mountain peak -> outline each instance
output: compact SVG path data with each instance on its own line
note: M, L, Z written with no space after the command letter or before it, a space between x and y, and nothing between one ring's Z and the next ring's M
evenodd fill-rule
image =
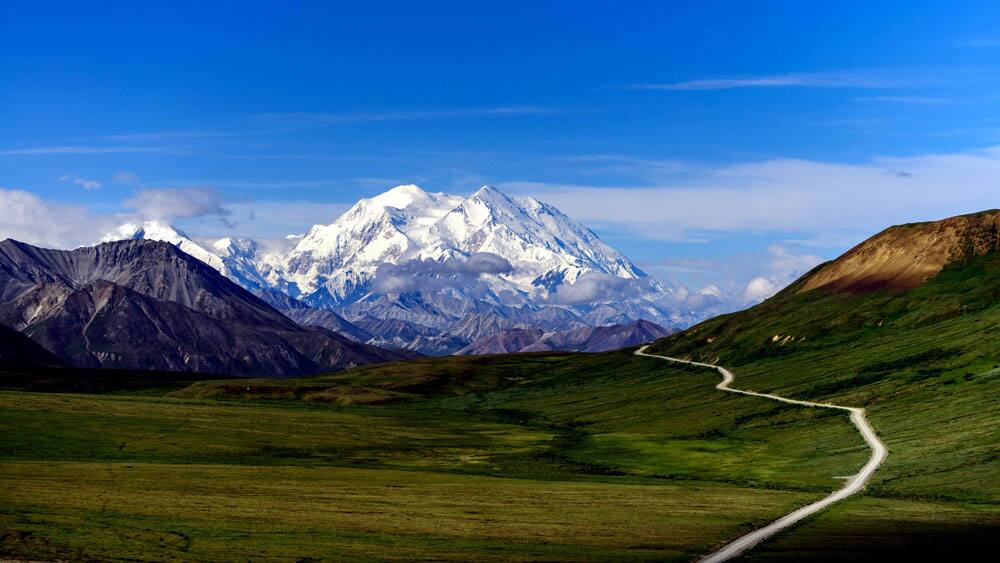
M221 258L192 240L184 233L166 222L153 219L149 219L139 223L128 222L102 237L100 242L107 242L125 240L150 240L166 242L172 244L188 254L208 264L217 270L222 270L223 266Z
M479 202L492 209L503 209L515 215L525 215L534 217L546 210L550 213L557 213L563 215L559 211L529 196L510 196L492 185L484 185L469 197L467 201L474 202Z
M391 207L399 209L404 209L416 203L423 203L433 199L432 195L416 185L411 184L397 186L368 200L371 203L384 207Z
M186 234L175 228L168 223L154 219L148 219L138 223L128 222L121 225L114 231L105 235L100 242L106 242L118 240L129 240L144 239L170 241L174 239L188 238Z
M511 201L511 198L495 187L490 185L484 185L471 195L469 199L478 199L486 201L502 201L507 202Z

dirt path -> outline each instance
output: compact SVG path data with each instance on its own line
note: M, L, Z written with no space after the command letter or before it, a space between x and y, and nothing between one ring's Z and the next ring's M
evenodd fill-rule
M644 353L648 346L643 346L635 352L636 355L657 358L668 361L715 369L722 375L723 380L714 387L719 390L751 396L764 398L807 407L828 408L842 410L850 413L850 419L861 434L872 451L871 457L858 473L847 480L842 488L819 500L796 510L761 528L747 534L729 543L720 549L700 560L704 563L714 563L729 560L738 556L767 538L817 512L862 490L873 474L886 458L888 450L866 419L864 409L831 404L790 399L774 395L731 388L730 384L734 381L734 376L729 370L715 365Z

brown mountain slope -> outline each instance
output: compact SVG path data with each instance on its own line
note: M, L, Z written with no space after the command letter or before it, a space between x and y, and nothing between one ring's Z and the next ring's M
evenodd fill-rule
M903 291L914 288L936 275L947 265L1000 249L1000 210L991 210L978 213L958 216L938 221L908 224L891 227L858 245L836 260L822 265L811 273L796 286L796 292L800 293L821 287L846 293L863 293L880 289Z
M994 310L1000 302L1000 210L992 210L935 221L889 227L836 259L818 266L769 299L749 309L709 319L682 332L658 341L652 350L739 367L741 363L793 354L804 351L821 351L883 335L923 329L936 323L962 319L969 314Z

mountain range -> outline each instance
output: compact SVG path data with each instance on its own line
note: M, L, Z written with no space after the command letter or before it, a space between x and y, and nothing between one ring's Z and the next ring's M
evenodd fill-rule
M482 338L517 328L555 332L647 320L672 328L688 325L707 313L685 310L675 290L650 278L631 261L554 207L529 197L511 197L488 185L467 197L427 192L414 185L403 185L357 203L331 224L314 226L302 235L291 235L292 248L277 252L254 240L231 237L199 243L166 223L155 221L123 225L104 240L152 239L169 242L205 263L297 321L334 330L358 342L437 355L453 353Z
M22 333L67 364L81 368L114 368L152 370L194 371L232 375L262 375L293 376L333 370L361 364L408 358L411 354L388 351L351 340L327 328L300 326L208 265L169 243L143 240L121 241L68 251L39 248L8 239L0 243L0 323Z
M523 352L570 351L581 352L602 352L646 344L668 335L672 332L654 323L642 320L629 323L599 327L583 327L567 331L547 332L537 329L515 329L480 338L455 354L462 355L501 354Z

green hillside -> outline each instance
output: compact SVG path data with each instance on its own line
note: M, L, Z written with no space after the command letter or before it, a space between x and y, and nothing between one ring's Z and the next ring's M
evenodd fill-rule
M840 260L820 267L771 299L749 310L716 318L655 343L654 353L718 362L736 372L738 387L790 397L866 407L869 419L891 451L864 496L852 499L754 551L752 558L766 560L793 550L833 550L831 558L862 547L875 554L905 546L918 552L933 544L971 547L1000 531L1000 376L1000 252L980 245L981 253L966 251L946 263L938 273L911 289L837 286L808 289L814 279L836 268L840 275L851 275ZM910 235L940 227L933 223L899 227ZM982 516L971 521L955 517L951 510L977 510ZM969 250L975 243L959 236L955 245ZM996 212L968 217L995 221ZM878 237L867 243L870 257ZM996 230L985 229L986 234L996 238ZM954 536L940 537L949 530Z

